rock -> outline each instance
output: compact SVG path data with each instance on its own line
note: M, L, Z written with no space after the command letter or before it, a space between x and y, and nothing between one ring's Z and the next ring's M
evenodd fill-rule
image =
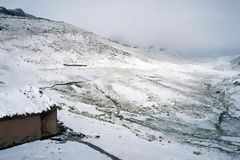
M195 151L193 151L193 154L197 155L201 155L201 152Z
M26 15L24 11L22 9L18 8L14 10L9 10L12 11L13 14L17 16L25 16Z
M0 13L4 13L4 15L7 11L8 10L4 7L1 7L0 5Z
M40 89L39 92L42 96L43 92L42 89L41 91Z
M239 86L240 84L240 82L239 81L235 81L233 84L237 86Z
M7 15L13 16L26 17L31 18L35 18L35 17L29 14L26 14L22 9L18 8L13 10L14 9L6 9L5 7L1 7L0 5L0 13Z
M76 133L72 135L76 136L80 138L83 138L87 136L81 133Z
M221 92L220 91L216 91L215 93L220 94Z
M98 139L101 137L98 135L96 136L94 137Z

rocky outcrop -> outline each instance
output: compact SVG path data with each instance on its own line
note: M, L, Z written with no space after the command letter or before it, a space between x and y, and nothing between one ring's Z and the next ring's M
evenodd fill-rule
M5 7L1 7L0 5L0 13L7 15L14 16L24 17L31 18L35 18L35 17L31 15L26 13L21 9L20 8L14 9L6 9Z

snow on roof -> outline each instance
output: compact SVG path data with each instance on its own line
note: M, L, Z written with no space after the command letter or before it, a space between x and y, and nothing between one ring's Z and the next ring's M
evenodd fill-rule
M50 110L51 106L55 105L54 104L51 100L38 89L30 86L28 86L21 90L5 91L0 93L0 118L6 117L8 116L10 117L16 115L24 115L29 114L40 113L44 111Z

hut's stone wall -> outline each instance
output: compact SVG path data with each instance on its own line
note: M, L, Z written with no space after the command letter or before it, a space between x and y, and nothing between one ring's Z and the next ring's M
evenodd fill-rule
M57 118L57 109L53 108L55 109L50 110L50 111L39 114L24 116L15 116L11 118L8 118L0 119L0 149L1 149L28 142L32 141L51 136L58 133Z
M17 117L13 119L9 119L3 120L0 121L0 148L4 148L10 146L12 146L16 144L23 143L41 138L41 122L40 117L39 115L35 115L33 116L21 117Z
M55 108L50 111L46 113L41 114L41 134L42 138L50 136L56 134L58 132L57 119L57 109Z

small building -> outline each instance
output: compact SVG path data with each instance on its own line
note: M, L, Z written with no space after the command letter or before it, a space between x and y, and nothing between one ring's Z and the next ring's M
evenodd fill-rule
M49 98L45 96L42 92L32 87L28 87L23 90L11 91L0 93L0 149L8 148L12 146L45 138L58 134L57 117L57 107L51 102Z

